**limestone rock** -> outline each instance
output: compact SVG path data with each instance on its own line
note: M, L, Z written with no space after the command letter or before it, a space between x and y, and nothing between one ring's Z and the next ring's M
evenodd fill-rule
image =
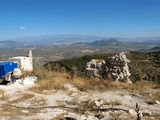
M94 59L89 62L87 62L86 69L86 75L89 77L94 77L105 78L106 75L108 78L110 74L112 78L116 80L116 81L121 80L125 78L128 81L126 82L131 82L129 78L131 74L130 75L128 64L131 61L127 59L125 54L124 53L123 51L122 53L118 54L116 54L116 55L109 58L109 62L107 63L106 64L104 60L98 60Z
M98 60L94 59L92 60L91 61L87 63L86 70L86 75L89 77L100 77L101 78L103 73L105 72L105 65L106 67L105 62L104 60Z
M130 75L128 64L128 63L131 61L127 59L125 54L124 53L123 51L122 53L121 53L110 58L109 57L109 62L107 66L105 67L107 68L106 71L107 73L112 75L112 76L116 81L121 80L125 78L127 79L127 82L130 82L130 79L129 78L131 74Z

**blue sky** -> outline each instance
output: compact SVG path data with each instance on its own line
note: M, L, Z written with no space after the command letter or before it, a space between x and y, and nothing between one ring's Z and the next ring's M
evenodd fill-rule
M12 38L30 36L48 35L59 34L80 34L100 36L109 37L155 37L160 36L160 0L0 0L0 39L7 38Z

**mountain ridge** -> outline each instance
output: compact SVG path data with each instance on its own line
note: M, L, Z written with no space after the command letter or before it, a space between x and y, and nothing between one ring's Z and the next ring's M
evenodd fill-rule
M77 42L70 45L80 45L85 46L83 45L90 46L121 46L126 45L124 43L119 41L115 39L104 39L100 40L96 40L92 42Z

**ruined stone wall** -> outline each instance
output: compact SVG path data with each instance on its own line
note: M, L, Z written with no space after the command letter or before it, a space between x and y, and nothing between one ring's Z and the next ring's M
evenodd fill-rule
M104 60L99 61L94 59L87 63L86 68L86 75L89 77L96 77L103 78L107 76L107 78L110 74L111 75L113 79L117 81L120 80L125 79L129 82L130 82L130 78L129 80L130 75L131 75L129 71L128 64L131 61L127 59L125 54L124 53L123 51L122 53L118 54L116 54L116 55L109 58L109 62L107 63L106 64Z

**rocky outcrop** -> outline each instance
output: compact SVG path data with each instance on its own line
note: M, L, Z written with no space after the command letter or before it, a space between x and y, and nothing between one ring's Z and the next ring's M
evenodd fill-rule
M107 74L111 74L112 76L116 81L121 80L125 78L129 83L130 81L130 79L129 78L131 74L130 75L128 64L128 63L131 61L127 59L125 54L124 53L123 51L122 53L121 53L110 58L109 57L109 62L107 66L106 65L106 70Z
M125 54L124 53L123 51L122 53L118 54L117 54L114 56L110 57L107 63L106 64L104 60L98 60L94 59L87 63L86 70L86 75L89 77L98 77L103 78L111 76L115 81L116 79L116 81L125 79L126 80L129 82L130 82L130 79L129 78L131 74L130 75L128 64L131 61L127 59Z
M104 76L102 76L104 72L105 74L106 69L106 65L104 60L101 60L93 59L89 62L87 62L86 71L86 75L89 77L98 77L102 78Z

